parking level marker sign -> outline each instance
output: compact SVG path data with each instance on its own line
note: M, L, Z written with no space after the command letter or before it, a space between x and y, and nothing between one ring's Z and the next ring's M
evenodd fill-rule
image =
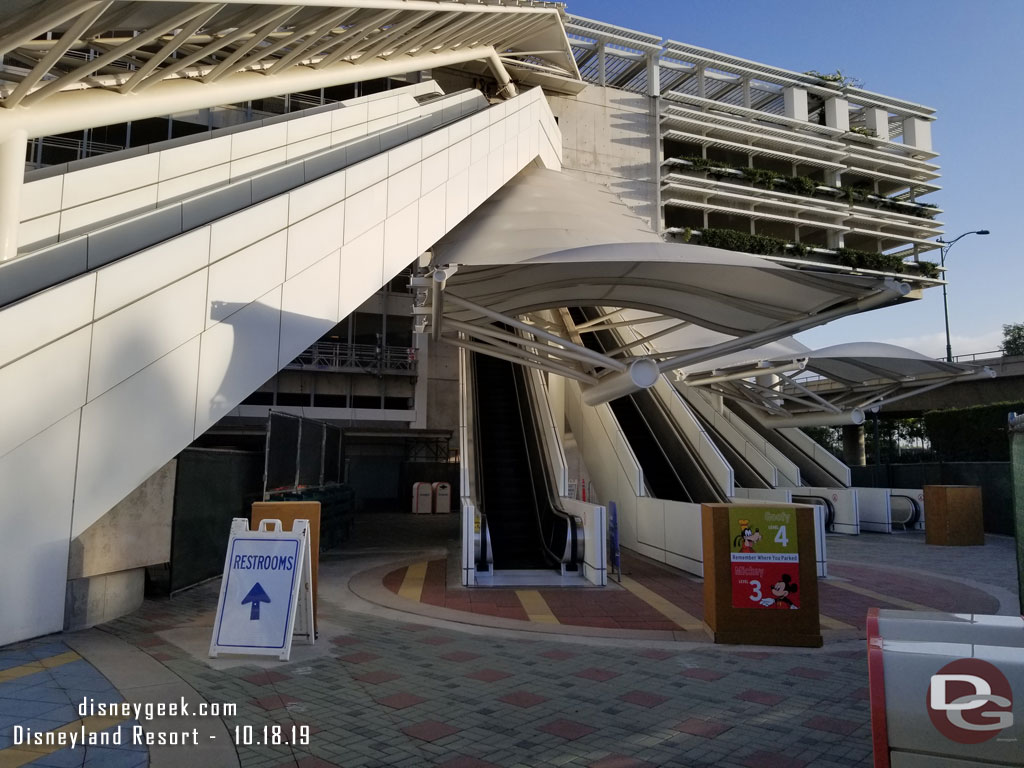
M227 549L224 572L210 652L211 658L223 653L250 655L276 655L282 660L289 659L293 635L298 634L313 642L312 624L311 561L308 522L297 520L291 532L284 532L278 520L263 520L258 530L250 531L246 519L238 518L233 521Z

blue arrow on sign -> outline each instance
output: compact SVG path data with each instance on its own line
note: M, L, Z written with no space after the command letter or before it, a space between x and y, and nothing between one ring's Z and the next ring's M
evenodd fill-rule
M256 582L248 593L241 601L242 606L250 602L250 620L260 620L260 603L270 603L271 600L264 590L259 582Z

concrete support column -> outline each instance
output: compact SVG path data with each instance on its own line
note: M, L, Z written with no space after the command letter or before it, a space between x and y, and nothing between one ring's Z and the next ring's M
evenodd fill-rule
M599 40L597 43L598 67L598 80L601 87L606 87L606 51L605 44Z
M866 466L865 432L863 424L847 424L842 427L843 443L843 462L850 466Z
M825 101L826 125L844 131L849 131L849 104L847 99L839 97L833 97Z
M427 415L429 407L429 357L430 343L429 334L413 334L413 344L416 351L417 365L417 376L414 391L414 400L415 420L410 426L414 429L427 429Z
M706 83L705 68L702 66L698 66L697 73L697 94L699 98L707 98L706 87Z
M876 108L865 108L866 127L873 131L879 139L889 140L889 132L889 127L888 114L887 110Z
M928 151L932 151L932 143L930 127L930 122L916 117L906 118L903 122L903 136L904 144Z
M794 87L786 87L783 92L784 98L784 113L787 118L804 121L808 121L808 103L807 92L805 89Z
M743 78L742 84L743 106L749 110L752 106L752 100L750 78Z
M652 97L657 98L661 96L660 87L660 67L658 53L649 53L647 59L648 95Z
M27 147L27 131L17 127L0 140L0 263L13 259L17 254L21 191L24 179Z

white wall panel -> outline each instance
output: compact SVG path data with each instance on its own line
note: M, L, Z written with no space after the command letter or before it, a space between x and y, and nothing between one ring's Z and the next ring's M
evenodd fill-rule
M346 202L342 201L291 226L288 230L288 249L286 278L290 279L324 257L330 252L339 248L342 242L344 227Z
M236 179L283 164L288 160L287 147L281 146L234 160L230 163L230 178Z
M422 139L422 157L427 158L442 151L446 151L450 142L449 127L445 127L427 134Z
M216 261L287 226L288 206L288 195L282 195L215 222L211 226L210 260Z
M332 131L336 131L366 122L368 118L368 103L360 103L347 106L331 112L331 125Z
M142 212L156 207L158 187L154 184L74 207L65 206L60 216L60 231L62 235L79 233L88 226L117 218L123 218L126 214Z
M104 164L66 174L63 188L62 207L67 208L110 197L145 186L156 184L159 176L159 157L155 154L148 154L122 160L113 164Z
M383 221L386 215L387 201L387 182L383 181L356 194L350 194L346 202L346 215L347 223L344 234L346 244Z
M466 170L470 166L471 146L471 141L467 138L452 144L448 151L449 161L449 177L454 176L460 172Z
M210 310L207 314L206 327L210 327L228 317L257 298L284 282L285 276L287 233L281 231L210 266L207 302Z
M387 178L388 174L388 168L387 155L379 155L363 161L347 169L347 194L351 195L367 188Z
M346 195L346 171L340 171L306 184L288 193L289 197L289 224L292 224L344 199Z
M200 272L187 277L96 322L94 328L89 380L89 400L93 399L200 333L205 326L207 286L207 274Z
M37 294L26 300L7 307L0 311L0 367L17 358L89 323L92 319L96 279L95 274L89 274Z
M212 327L202 335L194 433L196 439L235 407L261 383L271 379L278 370L278 338L280 329L282 288L278 287L231 315L228 319Z
M232 134L191 143L159 152L159 180L163 181L189 174L216 166L229 163L232 157Z
M418 204L414 202L388 219L385 225L384 269L383 276L385 281L389 280L419 256L417 231L418 221Z
M488 172L488 158L485 156L471 165L469 170L467 200L468 208L471 211L484 202L487 196Z
M66 175L57 175L49 178L33 181L22 186L20 218L24 221L59 211L63 192L63 186Z
M285 145L287 141L288 124L283 122L263 127L257 130L241 131L231 135L231 160L234 161L262 153Z
M419 197L421 184L421 165L418 163L394 174L388 179L388 190L387 215L391 216L405 208Z
M450 230L465 217L468 211L468 195L469 173L467 170L452 176L446 184L446 229Z
M88 371L91 328L86 327L50 344L38 351L0 369L0 449L1 457L85 404ZM39 408L25 408L25 399L30 392L33 399L46 406ZM6 507L7 501L5 497L0 503L0 507Z
M284 284L282 302L280 344L278 367L282 368L338 322L338 296L340 251L336 251Z
M56 242L59 233L60 213L52 213L47 215L21 222L18 228L18 249L30 246L40 248Z
M332 141L330 133L289 144L286 149L286 158L289 162L297 158L303 157L307 155L311 155L322 150L327 149L332 145Z
M160 182L157 188L156 201L162 203L196 193L202 190L227 183L230 177L230 166L224 163L199 170L188 174L182 175Z
M447 181L448 177L448 150L444 149L429 156L424 159L421 166L421 194L425 194Z
M332 129L332 123L331 112L322 112L286 122L288 143L294 143L329 134Z
M344 246L340 253L340 283L338 317L343 318L355 311L363 302L383 285L384 232L385 228L383 222Z
M0 579L3 583L2 618L0 622L0 645L61 630L63 626L75 467L80 412L76 411L0 460L0 486L3 490L3 508L11 513L4 516L4 534L0 539ZM46 470L44 482L26 482L27 478L38 477L43 466Z
M389 175L393 175L419 162L423 156L423 143L421 139L413 139L391 150L387 153L388 161L388 169Z
M123 307L132 302L206 266L209 260L210 227L203 227L140 252L130 258L117 261L97 271L95 317L102 317Z
M83 408L79 458L71 538L78 536L136 487L192 441L200 341L198 336L89 403Z
M420 198L418 209L418 225L417 232L418 238L417 249L418 253L423 253L434 245L445 234L445 187L442 185Z

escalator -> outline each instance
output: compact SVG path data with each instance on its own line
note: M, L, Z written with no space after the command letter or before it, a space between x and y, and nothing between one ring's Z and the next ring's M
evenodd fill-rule
M737 487L745 488L766 489L772 486L731 443L723 437L713 424L698 411L694 411L694 415L705 431L712 439L732 467L735 473Z
M578 534L575 523L560 508L553 492L522 366L485 355L473 354L478 458L478 491L495 570L578 569Z
M671 416L655 393L649 390L643 390L612 401L609 404L642 470L648 493L655 498L696 503L726 501L718 486L705 470L691 446L676 427ZM582 335L584 346L598 352L618 346L620 342L609 330ZM597 317L595 310L574 308L569 311L577 325Z

